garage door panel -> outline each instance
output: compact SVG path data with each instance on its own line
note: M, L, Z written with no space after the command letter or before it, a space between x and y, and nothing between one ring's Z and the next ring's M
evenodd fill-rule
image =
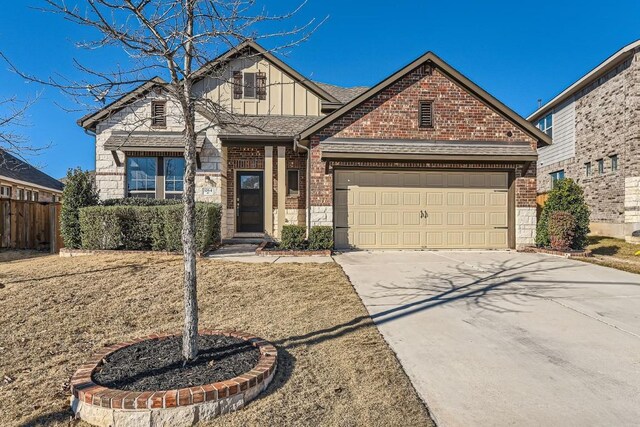
M414 172L370 171L336 171L336 204L334 208L336 225L336 247L382 248L508 248L508 195L507 191L508 173L418 171ZM346 184L345 191L339 189L341 184Z

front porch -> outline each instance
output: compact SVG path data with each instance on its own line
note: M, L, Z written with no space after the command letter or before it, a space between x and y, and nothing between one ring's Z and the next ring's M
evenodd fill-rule
M306 153L294 151L292 142L282 142L271 145L261 145L238 141L228 141L222 140L223 176L226 182L226 199L223 193L222 239L254 238L279 238L283 224L305 225L306 219Z

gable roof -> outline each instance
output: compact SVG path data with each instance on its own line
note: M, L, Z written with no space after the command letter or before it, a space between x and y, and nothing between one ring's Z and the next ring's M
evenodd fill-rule
M206 78L207 73L220 64L228 61L238 56L242 56L247 49L253 50L256 54L262 56L286 73L290 75L301 84L327 102L341 104L342 102L326 90L314 82L308 79L278 58L273 54L254 41L248 40L230 49L204 65L194 72L196 81L201 79ZM98 122L114 112L123 108L158 85L165 85L168 83L163 79L157 76L140 85L140 86L99 110L88 114L77 121L78 125L86 129L93 129Z
M57 192L61 192L63 188L63 184L59 181L39 170L22 160L5 151L0 149L0 177L5 178L10 181L28 184Z
M325 117L301 133L299 139L306 139L356 107L398 81L421 65L430 62L446 75L454 80L465 89L474 95L491 108L506 118L542 144L546 145L551 143L549 136L539 130L528 121L478 86L433 53L429 51L382 81L345 104L333 113Z
M226 62L238 56L242 56L247 49L252 50L259 55L263 57L286 73L290 75L296 80L308 89L327 101L332 102L340 102L333 95L308 78L303 75L281 60L272 53L253 40L247 40L232 48L221 55L205 64L194 73L196 79L206 77L206 73L219 64Z
M88 114L84 116L77 121L78 125L86 129L93 129L98 122L114 112L118 111L148 92L156 86L167 84L161 77L156 76L140 85L136 88L99 110Z
M527 120L533 121L537 120L551 109L560 104L569 98L574 94L613 69L628 58L634 55L635 51L640 48L640 39L624 47L606 59L578 80L561 92L548 102L539 108L530 115Z
M318 86L322 88L333 96L337 99L342 103L346 103L350 101L370 88L365 86L346 87L342 87L330 84L318 82L315 82Z

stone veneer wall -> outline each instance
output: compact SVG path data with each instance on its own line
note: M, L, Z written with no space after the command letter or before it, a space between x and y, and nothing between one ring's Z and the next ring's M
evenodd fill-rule
M636 183L640 178L640 56L637 50L635 55L625 61L607 74L574 95L576 136L575 157L561 162L546 165L539 169L538 182L538 192L548 192L551 188L550 173L559 170L565 170L565 177L574 179L584 190L585 199L591 210L591 232L620 238L630 235L632 231L640 229L640 195L636 191ZM618 171L611 171L611 155L618 155ZM604 159L604 174L598 174L597 159ZM591 162L591 177L586 177L585 166L586 162Z

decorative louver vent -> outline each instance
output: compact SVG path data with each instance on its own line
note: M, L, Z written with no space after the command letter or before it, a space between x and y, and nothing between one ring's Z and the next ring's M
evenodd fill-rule
M152 126L158 127L162 127L166 126L166 102L162 101L152 101Z
M424 128L433 128L433 101L419 101L419 127Z

